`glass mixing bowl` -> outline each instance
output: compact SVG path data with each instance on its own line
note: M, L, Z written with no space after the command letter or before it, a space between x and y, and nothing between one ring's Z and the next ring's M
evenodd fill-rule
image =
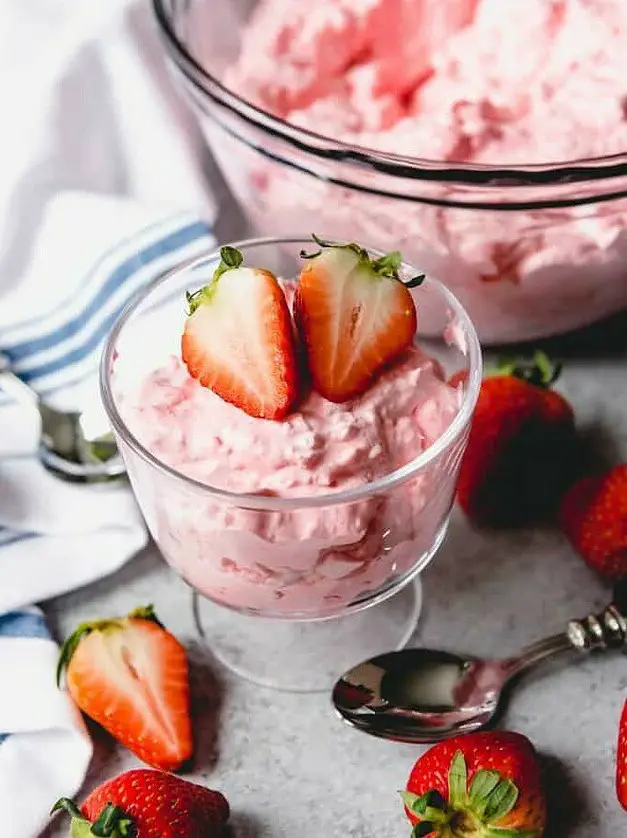
M203 464L197 437L203 428L183 426L168 426L167 455L150 448L151 435L164 411L175 411L188 379L186 372L178 390L170 386L150 395L150 411L136 399L147 376L179 356L185 316L185 291L199 288L209 280L220 259L218 251L179 267L142 293L122 314L110 334L103 356L101 381L104 402L136 496L152 536L166 560L199 596L196 607L201 625L209 633L212 652L234 669L259 682L301 689L320 684L326 687L352 661L405 644L414 627L417 609L416 590L384 603L408 585L427 564L445 537L457 476L481 379L480 348L472 323L451 292L431 278L413 291L419 315L418 344L440 363L446 376L459 373L460 403L452 423L418 457L378 480L342 490L306 496L229 492L198 477ZM292 277L299 273L299 253L311 240L263 239L237 243L247 264L265 266L279 276ZM427 404L424 417L406 419L427 428L432 421ZM330 621L332 626L306 629L293 624ZM376 615L369 619L367 608L376 605Z
M326 229L339 239L359 239L387 250L399 247L409 261L447 284L467 309L483 342L498 343L528 340L572 330L627 306L627 155L543 165L502 166L451 164L367 150L294 126L244 100L220 81L237 57L243 30L256 0L152 0L157 20L175 75L189 97L204 136L231 189L256 230L262 234L307 235L311 230Z

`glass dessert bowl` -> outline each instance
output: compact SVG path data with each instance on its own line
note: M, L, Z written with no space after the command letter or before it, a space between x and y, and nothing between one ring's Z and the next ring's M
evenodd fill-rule
M221 260L219 250L176 268L141 294L121 315L107 340L100 373L103 398L137 499L151 533L166 560L194 590L196 617L214 655L233 670L259 683L297 690L327 688L346 665L372 654L404 645L414 630L419 609L419 587L412 583L436 552L446 532L460 464L481 379L481 354L472 322L456 299L444 286L428 277L412 291L418 322L414 343L359 396L338 405L323 398L305 381L302 395L290 413L280 421L254 418L193 379L181 359L181 340L187 315L185 296L207 284ZM302 265L301 250L312 248L310 239L256 239L235 244L247 265L265 268L281 279L288 302ZM412 276L410 267L403 264L401 276Z
M405 257L451 288L469 313L483 342L496 343L536 339L582 326L627 306L627 127L625 116L623 57L627 18L623 0L600 4L534 0L504 3L499 0L374 0L368 4L344 0L228 0L153 0L154 10L175 77L187 95L202 132L231 189L258 234L298 235L318 228L332 231L337 238L363 240L382 249L401 248Z

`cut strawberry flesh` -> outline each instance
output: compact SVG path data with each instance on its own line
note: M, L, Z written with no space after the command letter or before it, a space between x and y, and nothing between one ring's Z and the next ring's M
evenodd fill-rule
M210 300L200 305L188 319L182 341L182 356L191 375L224 399L238 406L256 418L281 419L288 411L296 395L296 364L290 315L284 295L276 279L267 272L256 269L240 268L225 274L217 281Z
M67 675L70 690L85 711L147 763L168 770L177 768L191 756L192 747L187 664L184 649L174 637L149 621L132 620L125 627L93 632L81 642L73 656Z
M351 249L337 249L322 253L303 268L296 296L296 312L307 348L309 365L316 389L329 400L342 401L362 393L377 372L410 345L416 330L416 311L410 292L400 281L380 276L361 264L358 256Z

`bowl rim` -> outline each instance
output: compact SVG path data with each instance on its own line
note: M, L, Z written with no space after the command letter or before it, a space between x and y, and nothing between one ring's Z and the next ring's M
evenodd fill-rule
M118 337L131 317L151 294L175 276L194 271L201 265L218 262L220 255L220 246L212 250L185 261L142 288L127 304L117 318L106 339L100 362L99 379L101 396L107 415L116 434L135 454L160 473L186 487L221 502L243 508L274 511L327 507L356 502L390 490L404 483L426 468L457 441L470 425L482 380L482 354L480 344L473 322L460 302L444 284L428 276L424 280L442 296L463 328L466 341L469 375L462 402L454 419L441 436L422 453L404 465L376 480L350 489L309 496L271 497L255 494L233 492L215 487L189 476L166 464L146 448L132 432L120 414L112 386L111 376ZM230 243L232 247L242 250L253 247L266 246L311 244L311 239L303 236L251 238ZM382 256L382 251L368 246L368 253ZM417 272L409 263L403 263L402 270Z
M352 164L398 178L449 184L514 190L521 187L540 186L561 186L602 181L627 175L627 152L592 158L582 158L533 164L494 165L480 163L450 164L440 161L383 152L333 139L288 122L241 97L204 69L177 35L166 5L172 0L152 0L152 8L168 53L187 80L223 108L235 114L250 125L286 142L300 151L333 161ZM597 201L597 197L582 201L571 199L559 199L543 201L527 201L522 205L487 205L503 209L524 209L529 203L536 207L555 207ZM603 201L627 196L627 188L622 188L601 196ZM412 196L398 195L406 200ZM437 204L448 202L432 201Z

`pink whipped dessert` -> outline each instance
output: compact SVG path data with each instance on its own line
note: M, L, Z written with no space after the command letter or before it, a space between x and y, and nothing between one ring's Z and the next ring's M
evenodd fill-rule
M622 0L456 0L317 0L313 3L290 0L260 0L244 32L239 59L225 74L225 83L243 97L300 127L367 149L442 162L499 165L550 163L624 153L627 149L625 46L627 42L627 4ZM261 230L268 219L285 232L306 230L314 218L317 227L387 247L392 238L412 260L449 285L468 309L482 338L489 341L516 340L562 331L623 307L627 298L627 207L624 200L551 210L483 211L442 207L378 198L301 175L274 162L250 157L249 190L235 174L233 182ZM443 185L429 187L436 198L447 199L447 188Z
M139 499L151 497L143 506L151 530L164 555L185 580L204 595L232 607L275 614L333 614L368 593L383 589L412 570L421 557L428 557L444 531L453 498L456 471L466 439L464 432L431 464L408 479L350 502L334 502L334 496L372 483L411 463L442 436L458 414L464 397L463 387L448 385L441 365L415 345L408 348L359 396L343 403L329 402L306 384L301 399L282 421L259 419L226 401L192 377L176 353L143 376L137 388L116 387L119 412L132 434L156 459L203 485L182 489L169 480L129 469ZM202 486L292 505L256 509L232 497L224 500L204 490Z
M623 153L627 147L627 122L625 115L624 47L627 36L627 5L621 0L457 0L448 3L429 0L317 0L313 4L291 0L264 0L257 5L244 36L239 61L227 74L227 81L250 100L305 128L368 148L434 160L499 164L531 164Z

